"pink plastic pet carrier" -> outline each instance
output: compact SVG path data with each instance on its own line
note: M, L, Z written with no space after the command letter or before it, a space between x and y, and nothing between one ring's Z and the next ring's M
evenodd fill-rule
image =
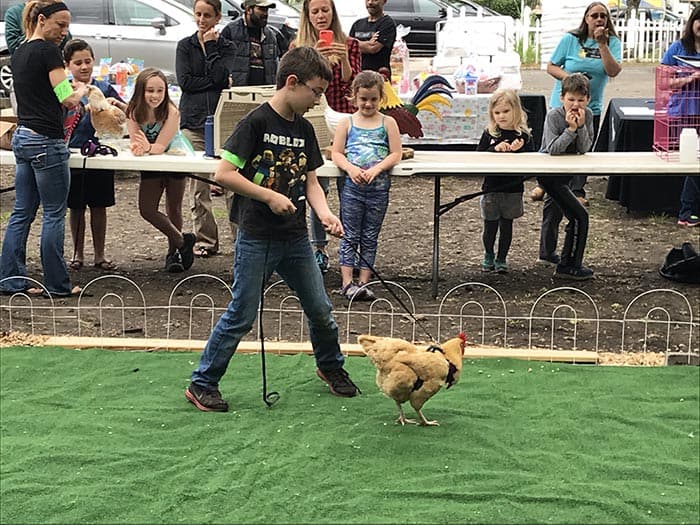
M679 157L679 139L683 128L695 128L700 136L700 68L689 66L673 66L661 65L656 68L655 87L654 132L653 148L661 158L678 161Z

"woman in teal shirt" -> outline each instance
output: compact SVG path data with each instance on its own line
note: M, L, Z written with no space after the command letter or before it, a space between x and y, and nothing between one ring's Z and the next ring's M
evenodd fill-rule
M581 73L588 77L590 84L590 101L588 105L594 116L594 132L597 137L603 105L603 92L609 78L617 76L621 71L621 44L611 20L607 6L600 2L592 2L586 9L581 23L578 28L565 34L555 49L547 66L547 73L556 79L549 103L550 108L561 107L561 80L574 73ZM571 190L585 203L585 192L584 187L586 176L575 176L571 183Z

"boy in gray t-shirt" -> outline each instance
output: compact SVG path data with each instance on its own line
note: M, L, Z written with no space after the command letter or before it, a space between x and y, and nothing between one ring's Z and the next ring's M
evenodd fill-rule
M587 239L588 227L588 213L572 192L568 186L571 176L544 176L537 179L548 195L543 208L543 214L538 262L556 264L555 277L573 280L586 280L593 278L593 271L583 266L582 261ZM562 107L551 109L547 114L544 127L541 151L552 155L571 154L583 154L591 149L594 139L593 114L587 106L590 99L588 79L582 74L576 73L563 79L561 96ZM565 229L566 234L560 257L556 252L559 225L564 214L569 221Z

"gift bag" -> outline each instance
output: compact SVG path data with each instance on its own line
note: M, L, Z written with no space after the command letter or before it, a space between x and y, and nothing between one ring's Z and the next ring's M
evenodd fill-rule
M411 28L400 25L396 29L396 39L390 55L391 78L390 80L393 86L401 93L407 93L409 90L410 66L410 60L408 47L403 38L410 32Z
M172 139L166 151L166 154L178 156L195 156L195 149L187 137L183 134L181 130L178 130L177 134Z

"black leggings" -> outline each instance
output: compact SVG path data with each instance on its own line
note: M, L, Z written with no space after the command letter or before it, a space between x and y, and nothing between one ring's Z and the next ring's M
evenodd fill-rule
M491 221L484 221L484 228L482 238L486 253L493 255L495 242L497 233L500 230L498 246L498 252L496 258L499 261L505 262L507 257L512 240L512 233L513 219L502 219Z
M567 184L562 183L561 179L556 180L543 177L537 180L552 199L544 204L543 212L542 227L540 243L540 258L552 255L556 249L559 223L561 222L562 216L566 216L569 221L565 229L566 234L561 254L561 266L581 267L587 239L589 221L587 211L576 198ZM549 252L543 254L543 250Z

